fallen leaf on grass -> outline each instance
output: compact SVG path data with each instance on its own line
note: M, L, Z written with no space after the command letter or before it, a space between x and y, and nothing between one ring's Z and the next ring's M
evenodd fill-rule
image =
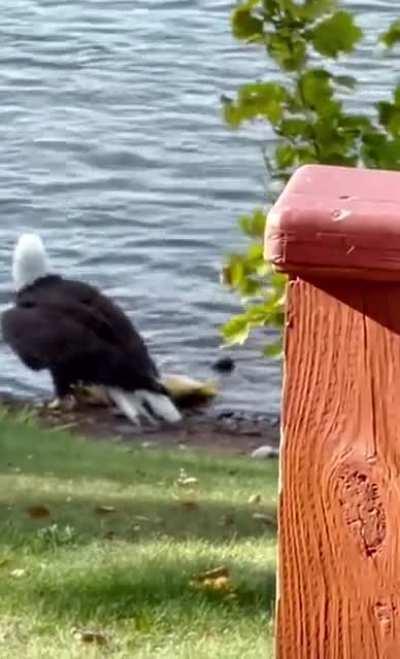
M252 515L253 519L260 521L269 526L273 526L276 527L277 523L276 519L273 515L264 513L255 513Z
M198 483L198 479L194 477L188 476L188 475L184 469L181 469L180 472L178 479L176 481L176 485L180 486L181 487L187 487L193 485L197 485Z
M80 629L73 629L72 631L75 638L83 643L92 644L102 645L106 645L109 640L104 632L92 630Z
M158 524L162 523L163 519L155 515L152 517L145 516L139 515L134 515L133 519L138 522L147 522L151 523Z
M59 425L53 426L52 430L49 432L55 432L53 433L62 432L68 430L77 426L79 422L74 421L70 422Z
M221 576L216 579L205 579L202 583L203 586L212 590L225 591L232 592L232 585L229 578Z
M225 594L233 594L233 586L231 582L229 569L225 567L219 567L203 573L194 577L191 582L191 585L204 590L215 591L221 592Z
M36 505L30 507L26 509L27 514L33 519L42 519L47 517L50 516L50 512L48 508L46 506L42 505Z
M95 512L98 514L106 514L116 512L116 508L112 506L100 505L95 508Z
M141 515L135 515L133 518L137 521L146 522L150 522L152 521L150 517L145 516Z
M261 503L262 498L260 494L254 494L250 496L248 500L248 503L252 505L257 505Z
M224 566L214 568L205 572L201 573L195 577L196 580L201 581L208 579L216 579L222 577L228 578L230 575L229 569Z
M15 578L20 578L26 575L26 570L21 568L16 568L18 569L15 569L10 572L10 576L14 577Z
M235 521L234 515L230 513L228 513L224 515L223 516L219 522L220 527L221 526L228 527L234 525Z
M199 509L199 505L196 501L190 500L185 500L187 501L182 501L181 504L184 509L188 511L194 511Z
M141 447L145 449L148 448L152 448L157 446L157 443L153 441L146 441L141 443Z
M198 484L198 480L194 477L188 477L184 478L179 478L177 481L177 485L182 486L180 487L185 487Z

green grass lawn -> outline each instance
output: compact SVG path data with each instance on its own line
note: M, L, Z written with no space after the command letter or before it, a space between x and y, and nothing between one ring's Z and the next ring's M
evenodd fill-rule
M220 659L272 657L272 642L275 582L275 516L277 461L254 461L248 458L229 458L197 452L134 448L128 444L87 442L59 432L41 430L32 423L15 422L4 414L0 419L0 657L34 659L78 657ZM202 573L221 566L220 576L202 577Z

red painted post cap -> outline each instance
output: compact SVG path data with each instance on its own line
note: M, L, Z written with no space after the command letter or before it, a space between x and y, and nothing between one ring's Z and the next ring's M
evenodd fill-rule
M296 171L268 215L265 246L266 256L278 270L293 274L366 279L400 281L400 172L383 171L320 165L306 165Z

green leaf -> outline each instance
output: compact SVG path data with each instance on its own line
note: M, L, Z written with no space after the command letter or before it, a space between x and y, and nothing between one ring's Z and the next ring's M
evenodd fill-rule
M319 69L312 69L314 70L309 70L300 76L298 83L299 94L304 105L309 108L315 110L327 108L333 97L333 89L330 80L330 76L326 71Z
M337 84L342 87L345 87L346 89L353 90L357 85L357 80L353 76L345 75L339 75L335 76L332 76L332 80Z
M367 167L383 169L396 170L400 170L400 138L391 138L384 134L375 131L367 133L363 136L361 154L364 163Z
M242 120L241 114L239 110L235 105L233 101L229 99L223 98L222 101L223 113L224 119L228 125L229 125L233 128L237 128L240 124Z
M337 4L337 0L306 0L305 3L297 7L297 16L302 19L308 22L311 22L317 19L331 11L334 10Z
M362 31L355 23L351 13L344 11L338 11L328 18L319 23L310 34L311 40L315 49L318 53L332 57L336 57L341 53L348 53L353 51L356 44L362 37Z
M269 20L279 18L281 10L280 4L280 0L262 0L262 2L266 16Z
M283 109L282 105L286 98L287 94L285 88L277 83L261 82L257 83L244 84L239 90L238 97L238 106L242 108L245 118L253 118L257 116L262 116L268 119L273 123L281 118Z
M259 262L264 261L263 244L258 242L255 242L251 244L246 253L246 261L248 264L252 264L256 267Z
M274 124L280 120L283 114L284 108L284 103L287 97L287 93L284 87L276 83L264 83L263 82L246 84L241 87L238 92L236 102L226 98L222 98L225 119L231 125L235 127L244 121L247 121L259 118L264 118Z
M274 59L283 70L290 71L294 71L300 68L304 63L306 59L306 43L303 38L295 34L290 30L286 28L266 36L265 41L269 55Z
M285 274L279 273L277 272L273 272L270 278L271 282L272 285L277 292L279 294L283 294L286 288L287 280L287 275Z
M245 257L245 264L247 277L254 275L258 284L258 278L264 276L268 271L270 267L267 263L264 256L264 248L263 241L260 241L252 243L246 252ZM259 293L259 289L255 289L255 293ZM249 294L248 290L246 294Z
M380 40L387 48L391 48L400 42L400 19L397 19L391 24L389 29L380 36Z
M268 309L264 303L260 305L253 305L247 309L246 313L246 317L247 317L250 324L257 325L264 325L268 318L269 313Z
M224 284L233 288L239 287L245 276L245 269L244 258L240 255L234 254L229 256L228 260L223 269L223 280Z
M260 17L253 15L253 6L257 3L253 2L246 2L233 10L231 17L232 32L235 38L251 42L263 42L264 38L263 29L264 21Z
M258 298L262 295L262 290L263 286L261 281L257 276L257 272L255 272L251 275L249 274L243 281L239 289L240 294L243 302L251 300Z
M250 328L246 314L242 314L233 317L222 327L221 332L224 339L228 344L243 344L247 339L249 334Z
M276 308L273 313L270 314L268 320L268 324L271 326L278 328L278 329L282 327L284 323L284 312L282 307L277 305Z
M361 135L362 133L371 129L371 122L369 118L365 116L361 115L345 115L343 114L338 117L338 126L344 133L348 133L355 136Z
M327 122L323 116L315 122L314 129L315 142L318 150L319 158L321 163L330 164L348 164L348 159L353 158L358 149L358 133L342 130L339 121L332 121Z
M334 89L331 82L331 76L327 71L319 69L306 70L299 78L297 83L298 87L298 94L299 102L302 103L303 113L305 108L311 109L326 121L332 121L337 119L340 115L342 111L342 103L334 98ZM310 141L312 144L313 140L311 137Z
M379 102L377 104L379 119L380 124L386 128L388 132L395 136L400 135L400 108L393 104L386 102Z
M239 219L239 223L241 228L244 233L250 237L257 238L263 238L265 230L265 226L266 220L265 213L260 209L256 209L252 215L246 215Z
M295 118L286 118L281 121L279 128L279 134L284 137L293 138L299 138L306 139L311 137L312 133L312 127L309 121L305 119Z
M280 358L283 356L282 343L281 341L277 341L276 343L268 344L265 348L263 352L264 356L268 357L269 358Z
M303 148L298 148L297 152L297 156L299 165L318 163L319 159L316 153L315 148L311 145Z
M297 151L291 144L286 143L278 145L275 151L275 157L277 166L281 169L284 169L290 167L294 164L296 159Z

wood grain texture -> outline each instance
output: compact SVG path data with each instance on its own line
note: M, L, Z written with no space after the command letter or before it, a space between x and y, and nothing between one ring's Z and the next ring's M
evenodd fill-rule
M296 280L289 284L286 334L282 440L277 621L277 659L400 659L400 285L360 282L312 283Z

